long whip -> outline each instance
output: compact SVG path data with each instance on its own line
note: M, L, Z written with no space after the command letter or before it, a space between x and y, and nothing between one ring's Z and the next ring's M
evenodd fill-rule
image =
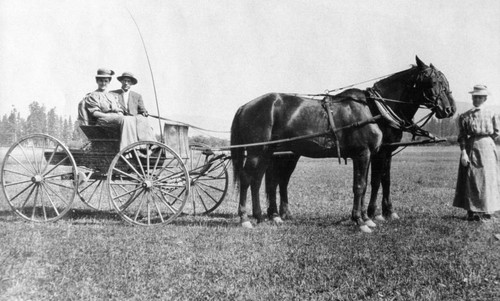
M157 111L157 115L160 116L160 113L158 100L155 82L153 72L148 53L145 42L143 38L142 34L137 22L136 21L129 9L126 7L127 10L137 29L142 42L143 47L144 49L148 64L152 81L155 98ZM161 125L161 121L162 120L158 119L161 141L164 142L163 139L163 135Z

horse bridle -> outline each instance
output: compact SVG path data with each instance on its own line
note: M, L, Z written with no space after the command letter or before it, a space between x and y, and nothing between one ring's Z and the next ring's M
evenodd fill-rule
M418 73L415 78L410 88L411 88L416 95L418 84L424 81L423 77L432 79L437 78L436 84L440 85L439 86L439 91L436 93L434 93L434 82L432 83L432 87L427 89L422 89L422 93L421 97L425 100L422 102L417 103L426 107L432 110L434 110L438 105L439 100L442 99L443 95L448 98L452 93L448 88L449 86L447 82L440 71L431 66ZM431 91L431 96L428 95L427 91ZM430 74L426 74L428 70L430 70Z
M390 112L399 118L402 122L396 127L403 131L409 132L413 135L413 139L417 136L422 136L434 139L435 137L428 132L422 129L425 125L433 116L438 105L439 100L443 97L443 94L447 96L452 93L448 89L447 82L440 71L431 66L415 74L407 84L406 88L403 94L409 98L409 102L399 100L387 99L380 96L380 92L376 83L372 88L368 89L369 93L374 94L371 98L378 102ZM416 123L401 116L392 110L385 102L394 102L427 108L431 111L429 114ZM430 79L432 82L430 88L422 87L425 83L425 81ZM438 92L434 94L434 88L436 83L439 84ZM435 83L433 79L438 79ZM423 123L419 125L422 121Z

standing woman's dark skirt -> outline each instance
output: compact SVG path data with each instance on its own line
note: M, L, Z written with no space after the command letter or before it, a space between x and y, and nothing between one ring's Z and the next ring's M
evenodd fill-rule
M489 136L480 136L467 138L466 151L469 157L470 163L466 168L459 163L458 176L454 201L452 205L466 210L476 212L486 212L490 213L500 210L500 170L499 159L496 146L493 139Z

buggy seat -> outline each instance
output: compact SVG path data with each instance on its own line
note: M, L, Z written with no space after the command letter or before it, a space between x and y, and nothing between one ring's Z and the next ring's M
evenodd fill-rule
M80 101L78 108L78 114L79 126L82 131L88 139L92 144L92 150L101 151L105 151L118 152L119 148L121 133L119 127L108 127L96 125L96 119L90 113L86 107L85 99Z

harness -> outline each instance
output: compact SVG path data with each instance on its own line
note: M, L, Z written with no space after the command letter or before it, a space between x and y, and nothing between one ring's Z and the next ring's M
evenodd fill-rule
M349 128L360 127L370 123L384 122L387 125L395 129L413 134L412 141L418 136L430 138L421 144L426 143L443 141L422 128L431 118L434 114L434 112L430 113L417 122L409 121L399 116L387 103L390 99L383 98L377 90L376 88L368 88L367 91L368 95L367 100L372 101L377 109L379 114L370 119L352 124L346 127L340 128L343 130ZM352 101L356 101L365 104L367 102L353 99L342 99L338 101L332 101L332 95L327 95L322 99L321 103L326 113L329 126L328 134L330 134L334 141L336 147L339 163L341 163L341 149L337 133L340 129L335 126L331 104L335 103L339 103L347 100ZM403 146L408 144L399 142L397 143L384 144L388 146ZM399 103L410 104L410 103L399 101L394 101ZM423 121L422 125L417 124Z
M341 164L341 153L340 144L338 140L338 137L336 133L336 129L331 108L330 109L329 103L327 99L330 99L330 97L325 97L322 101L322 106L325 110L327 115L329 126L330 132L333 138L335 145L336 145L337 153L339 164Z
M372 100L377 108L384 121L391 127L402 131L411 133L413 136L412 140L414 140L416 136L420 136L430 138L434 140L435 136L424 130L422 128L431 118L434 114L434 112L430 113L416 123L402 118L396 113L392 109L387 103L386 99L382 98L376 88L369 88L366 90L369 96L368 95L368 100ZM417 124L424 120L425 120L421 126Z
M431 70L431 75L436 72L440 85L440 90L436 93L430 89L424 89L416 84L424 81L418 77L424 76L424 72L417 73L408 84L404 92L411 99L415 99L416 91L423 91L421 97L425 100L418 103L401 101L382 97L379 92L377 87L377 83L371 88L366 88L366 99L361 99L347 98L333 99L331 92L345 89L354 85L352 85L337 89L329 90L322 94L289 94L298 97L322 97L321 104L326 114L328 122L328 128L324 131L317 133L294 137L275 140L228 146L215 149L221 151L242 148L273 145L318 137L327 136L332 137L337 151L337 154L340 164L342 155L337 132L344 130L361 127L371 123L383 123L395 129L413 134L412 142L399 142L383 144L385 146L403 146L432 143L446 141L446 139L440 139L421 128L432 118L439 99L444 94L448 96L452 93L447 89L448 83L441 73L431 66L423 71ZM340 127L336 127L331 106L334 103L339 103L345 101L353 101L368 105L367 101L372 101L375 107L379 113L371 118ZM403 118L399 115L386 103L391 102L421 107L429 108L431 112L420 120L416 122ZM420 136L430 138L423 141L414 141L416 136ZM428 95L429 90L432 92ZM423 125L419 125L422 121Z

